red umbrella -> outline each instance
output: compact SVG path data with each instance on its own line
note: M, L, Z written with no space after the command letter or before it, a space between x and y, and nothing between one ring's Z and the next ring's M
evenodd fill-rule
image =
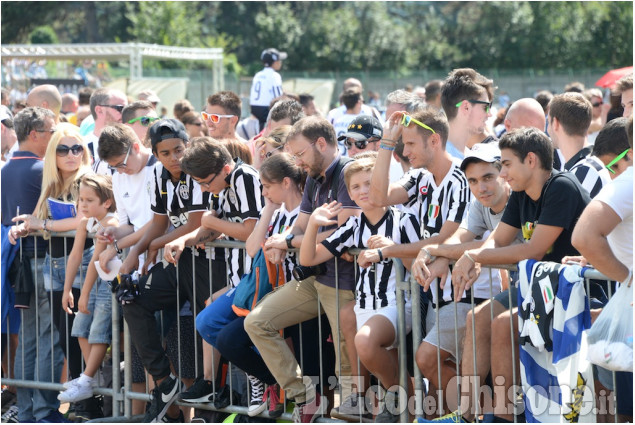
M595 86L606 88L612 87L619 79L626 75L633 73L633 66L628 66L630 67L626 67L609 71L596 82Z

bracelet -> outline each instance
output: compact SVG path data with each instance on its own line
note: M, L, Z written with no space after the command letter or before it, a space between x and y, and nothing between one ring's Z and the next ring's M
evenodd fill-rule
M432 258L432 256L428 250L424 247L419 250L424 253L426 256L427 257L423 260L426 261Z
M118 247L117 240L113 240L113 245L117 253L118 254L122 254L122 250Z
M470 261L472 261L473 264L476 264L476 261L469 255L468 251L465 251L464 254Z
M43 229L44 231L48 231L47 226L48 219L44 219L43 222Z
M381 143L380 144L380 148L390 151L394 151L395 150L395 146L384 144L383 142Z
M384 260L383 254L381 248L377 250L378 256L379 256L379 260L380 262Z

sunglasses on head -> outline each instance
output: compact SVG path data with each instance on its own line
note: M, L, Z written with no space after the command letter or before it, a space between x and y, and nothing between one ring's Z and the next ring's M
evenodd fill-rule
M116 110L121 113L125 107L125 105L115 105L101 104L103 105L98 105L104 107L108 107Z
M427 125L417 120L406 114L403 114L402 118L401 123L404 127L408 127L411 123L414 123L419 126L430 131L434 134L436 134L435 130L430 127Z
M617 156L609 163L606 166L606 167L612 174L616 174L616 171L612 169L613 164L614 165L623 158L624 158L630 149L631 148L628 148Z
M58 145L56 149L56 152L57 156L63 157L67 156L70 151L73 155L77 156L83 153L84 149L83 145L76 144L70 147L66 145Z
M157 117L155 117L141 116L128 121L128 124L132 124L135 122L140 121L141 125L145 127L147 127L153 123L155 121L160 119Z
M201 115L203 119L207 121L208 120L213 121L211 122L216 123L220 122L221 117L222 118L229 118L235 116L233 115L213 114L209 114L205 112L201 112Z
M347 149L351 149L353 145L358 149L362 150L366 148L368 144L380 140L380 139L376 137L372 137L365 140L357 140L349 137L345 139L344 144L347 148Z
M471 99L467 99L468 102L472 104L481 104L486 105L485 112L488 113L489 113L490 110L493 102L485 101ZM460 107L463 101L459 102L455 105L457 108Z

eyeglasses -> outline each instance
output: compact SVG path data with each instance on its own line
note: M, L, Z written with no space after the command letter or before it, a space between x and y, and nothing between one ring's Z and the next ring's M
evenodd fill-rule
M264 155L265 158L269 158L277 151L283 148L284 146L285 145L281 145L277 147L268 152L267 151Z
M132 124L135 122L140 121L141 125L145 127L147 127L155 121L160 119L157 117L140 116L129 121L128 120L128 124Z
M39 133L48 133L53 134L56 130L56 128L53 128L49 130L33 130Z
M198 186L204 187L207 189L209 189L209 187L211 184L219 174L220 173L216 173L211 179L206 182L202 182L198 181L196 182L200 185Z
M81 155L83 153L84 149L83 145L76 144L70 147L66 145L58 145L56 148L56 152L57 156L62 157L63 157L67 156L70 151L75 156Z
M606 167L611 173L616 174L616 170L615 172L611 167L614 165L623 158L625 157L625 156L631 148L629 148L625 150L617 156L609 163L606 166Z
M121 113L125 107L125 105L115 105L101 104L103 105L98 105L104 107L108 107L116 110Z
M204 120L210 120L214 123L219 123L221 118L227 118L234 117L234 115L229 115L213 114L209 114L205 112L201 112L201 115Z
M127 166L127 162L129 157L130 151L131 153L132 144L131 144L124 159L122 163L117 165L113 166L108 165L108 168L112 171L114 171L128 167Z
M310 147L314 145L317 141L313 141L315 142L311 142L309 146L308 146L298 154L292 155L292 159L295 161L300 160L304 154L309 148Z
M379 139L375 137L370 138L365 140L358 140L348 137L344 142L344 143L347 148L347 149L351 149L354 144L358 150L359 149L362 150L366 148L369 143L377 142Z
M476 100L471 99L467 99L468 102L472 104L481 104L486 105L485 112L488 113L489 113L490 110L492 105L492 102ZM460 107L463 101L459 102L455 105L457 108Z
M402 118L401 123L404 127L407 127L413 122L421 127L430 131L434 134L436 134L435 130L433 129L427 125L417 120L406 114L403 114Z

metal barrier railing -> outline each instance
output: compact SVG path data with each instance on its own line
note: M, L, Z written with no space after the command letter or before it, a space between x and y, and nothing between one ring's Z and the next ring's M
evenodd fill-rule
M444 395L448 388L437 388L438 408L431 411L425 405L427 398L424 383L424 378L415 361L416 352L423 337L423 323L419 306L421 302L419 286L413 279L405 281L401 267L396 267L397 275L398 343L400 401L400 422L411 422L412 417L423 417L425 412L442 415ZM112 416L94 421L95 422L122 422L140 418L132 415L132 400L148 401L151 397L148 393L148 385L146 381L146 393L132 391L132 381L131 362L132 354L128 324L123 322L123 340L120 339L120 326L119 307L113 295L112 334L112 364L113 370L111 387L95 387L95 394L112 397ZM40 365L38 360L34 380L4 378L2 384L44 390L61 391L65 388L55 379L44 381L38 379L40 369L49 365ZM408 361L405 306L408 293L412 307L412 327L413 349L412 356L414 375L413 395L407 394L411 382L408 370ZM237 404L231 399L228 407L216 410L211 402L198 404L177 402L178 405L205 410L215 410L228 413L246 414L248 408ZM177 288L176 302L177 310L178 361L175 368L179 377L182 366L180 356L181 350L181 321L178 311L181 294ZM244 243L232 241L216 241L206 244L207 253L216 248L231 249L239 248L244 250ZM465 329L472 333L472 355L473 375L478 376L476 359L477 349L475 320L472 320L471 329ZM585 275L587 293L590 293L590 279L608 280L597 271L590 270ZM457 407L461 408L460 360L456 362L456 370ZM335 387L327 376L324 380L323 360L320 354L320 378L323 386ZM460 319L454 302L455 344L459 347L458 324ZM440 341L437 340L437 382L441 383ZM478 401L472 408L476 421L479 421L484 413ZM194 370L198 373L200 369L197 344L194 342ZM479 381L475 378L471 391L473 400L478 400ZM123 347L124 357L124 378L122 383L119 372L120 356ZM510 314L510 336L512 340L518 336L514 331L514 315ZM210 295L212 292L212 258L208 255ZM516 389L519 382L515 367L512 367L512 386ZM476 305L473 293L470 302L470 313L474 319ZM38 332L36 338L36 359L39 359L41 343ZM69 238L74 236L74 232L54 233L53 236ZM516 364L517 360L516 344L512 344L512 365ZM51 376L55 377L56 371L54 355L51 355ZM50 332L50 351L54 352L55 339L54 333ZM495 295L490 271L490 300ZM40 273L35 273L35 288L40 286ZM617 391L615 373L613 373L613 399ZM21 329L19 341L24 344L25 338L25 329ZM515 270L515 266L494 266L500 269ZM318 422L329 422L334 420L327 417L318 418ZM290 413L284 413L280 419L292 420ZM50 310L51 328L53 327L53 314L60 314ZM196 306L191 306L195 322L197 313ZM517 407L514 403L514 421L517 422ZM48 293L50 305L53 306L53 294ZM439 323L439 309L436 309L436 323ZM319 329L320 345L322 340L322 329L320 325ZM340 401L343 401L341 385L339 385ZM35 304L35 314L38 318L38 303ZM612 413L617 423L617 408ZM198 339L195 325L193 339ZM353 250L352 254L357 255L361 250ZM300 364L304 371L302 353ZM493 310L490 306L490 315L493 320ZM64 342L68 351L68 337ZM234 385L230 374L230 388ZM395 259L396 264L401 265L401 260ZM508 305L512 305L510 292ZM195 266L194 255L192 257L193 268ZM36 320L36 331L40 329ZM24 357L21 363L24 369ZM260 415L266 418L268 413ZM8 368L13 367L9 361ZM229 397L233 398L232 390ZM615 399L612 405L616 406Z

